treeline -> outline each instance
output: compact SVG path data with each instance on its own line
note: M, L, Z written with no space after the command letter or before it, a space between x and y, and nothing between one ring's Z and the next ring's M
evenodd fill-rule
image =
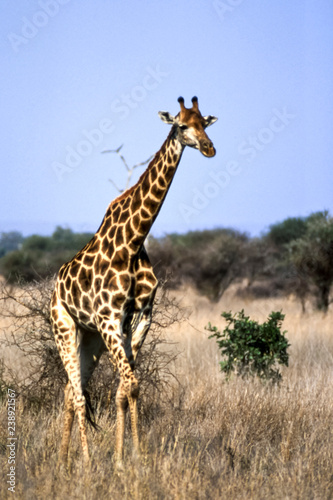
M256 297L276 296L293 293L300 299L304 309L306 300L309 296L314 297L317 308L326 311L330 302L330 293L333 280L333 220L328 211L314 213L307 217L290 218L271 226L267 232L260 237L250 238L247 234L231 229L219 229L191 232L184 234L171 234L161 238L148 237L148 251L156 273L159 279L167 280L168 286L175 288L184 283L191 283L201 293L213 300L218 300L231 283L237 280L246 280L247 287L241 291ZM72 258L93 236L88 233L74 233L69 229L58 227L51 237L33 236L24 238L18 233L2 233L0 240L0 273L10 282L14 282L19 278L29 281L47 277L56 273L62 264Z
M46 236L34 235L24 238L19 232L2 233L0 237L0 272L6 279L9 283L14 283L19 280L30 281L44 279L57 272L63 263L70 260L75 254L79 250L91 239L92 234L88 233L75 233L71 230L57 227L52 236Z

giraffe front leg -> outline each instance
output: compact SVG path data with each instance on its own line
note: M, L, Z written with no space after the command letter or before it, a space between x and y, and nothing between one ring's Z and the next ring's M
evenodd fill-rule
M77 340L77 328L73 320L65 309L55 295L55 298L52 303L53 307L52 311L53 317L53 327L56 343L68 377L70 386L67 383L65 394L65 416L60 457L63 461L67 459L71 430L75 412L77 415L81 441L85 462L89 462L89 456L87 439L85 398L83 394L81 375L81 368L80 361L77 350L78 349Z
M75 413L74 403L72 389L70 382L68 382L65 391L65 409L63 431L60 449L59 461L62 465L67 463L69 445ZM85 462L88 464L90 462L87 439L86 416L85 398L77 408L76 408L78 419L80 435L82 448Z
M137 455L139 455L140 449L139 445L138 422L137 405L137 401L139 394L139 385L137 380L133 373L134 365L134 361L131 355L131 363L128 362L125 373L122 383L120 387L121 392L120 395L123 396L127 396L127 406L129 406L130 412L131 425L133 445L135 451ZM122 455L122 451L123 437L121 438L121 429L122 421L117 419L117 438L119 435L119 438L116 442L117 447L116 449L118 457ZM121 410L121 418L125 418L125 412ZM122 441L121 448L120 447L120 438Z
M116 447L115 454L117 463L121 464L123 456L123 449L125 426L126 413L129 405L130 409L130 413L132 435L134 450L138 455L140 450L139 447L138 422L137 407L137 397L129 396L127 394L122 381L121 381L117 391L116 400L117 415L116 430Z
M120 384L118 389L116 398L117 414L116 437L116 448L115 452L117 463L121 462L123 453L123 448L126 412L129 405L130 408L131 422L134 448L139 452L139 444L137 424L137 400L139 392L139 385L132 368L131 363L133 363L133 357L131 353L127 353L120 333L120 324L118 329L113 329L111 321L108 331L104 330L102 334L106 346L115 359L120 376Z
M129 401L130 411L131 422L132 436L134 449L137 455L139 455L140 451L139 441L138 426L137 402L137 395L136 397L132 397Z

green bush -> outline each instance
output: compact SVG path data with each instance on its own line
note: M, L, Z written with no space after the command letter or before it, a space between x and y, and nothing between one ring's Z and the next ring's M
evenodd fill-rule
M276 363L283 365L288 366L288 355L287 351L289 344L285 336L285 332L281 333L281 326L285 316L280 312L273 312L268 316L268 321L262 324L249 319L242 311L234 315L229 312L223 312L222 316L227 321L227 325L222 334L216 326L208 325L207 329L214 333L208 338L215 338L222 355L225 359L220 362L221 371L229 378L231 373L235 371L238 375L244 377L257 375L260 379L267 380L274 382L280 382L282 378L281 373L275 367Z

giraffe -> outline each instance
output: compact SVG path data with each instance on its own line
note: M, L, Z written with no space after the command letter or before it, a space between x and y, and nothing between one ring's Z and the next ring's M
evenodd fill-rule
M203 116L199 110L197 97L192 97L192 108L186 108L183 97L179 97L180 111L175 117L168 112L159 112L160 118L166 123L172 125L169 135L136 184L117 197L109 206L97 232L82 250L60 268L51 301L51 322L58 350L68 376L68 382L65 388L64 423L59 457L62 462L67 460L71 431L75 413L77 417L84 460L89 463L89 453L87 440L85 388L104 350L108 350L116 364L121 379L116 394L116 436L115 455L118 462L122 461L126 411L129 407L134 451L139 452L139 439L137 425L137 400L139 393L139 385L134 373L136 356L145 339L151 324L152 308L158 282L144 247L144 241L162 205L186 145L198 149L205 157L213 157L216 153L215 148L204 130L218 119L213 116Z

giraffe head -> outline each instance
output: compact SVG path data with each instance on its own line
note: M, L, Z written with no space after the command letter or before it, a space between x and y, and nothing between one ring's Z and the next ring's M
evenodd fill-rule
M203 117L198 107L198 97L192 97L192 108L185 108L183 97L179 97L178 101L180 104L181 110L176 116L172 116L169 112L159 112L160 118L166 123L173 125L175 134L177 138L183 146L188 146L199 150L204 156L209 157L215 156L216 152L212 142L207 135L205 131L206 128L214 123L217 119L216 117L209 115Z

